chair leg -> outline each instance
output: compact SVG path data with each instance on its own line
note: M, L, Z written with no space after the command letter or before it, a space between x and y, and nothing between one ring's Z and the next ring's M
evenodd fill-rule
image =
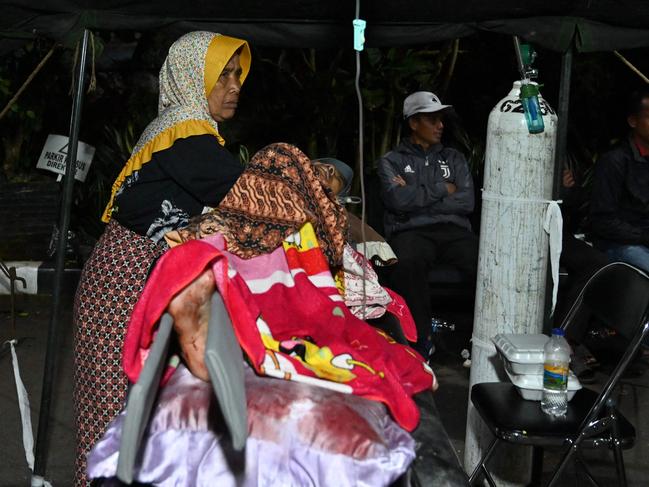
M558 466L555 470L550 480L546 485L546 487L552 487L558 479L570 460L577 450L578 446L577 444L572 444L569 448L567 452L565 453Z
M627 487L627 481L626 477L622 451L621 447L618 442L613 448L619 485L622 487Z
M543 461L544 451L542 447L537 446L533 446L532 455L532 461L531 486L536 487L540 487L543 469Z
M619 436L617 421L613 420L611 440L612 442L612 447L615 461L618 480L618 484L622 487L627 487L627 482L621 444Z
M619 485L622 487L627 487L627 482L623 458L621 443L620 430L618 422L618 417L615 399L609 398L606 403L606 407L607 413L610 419L610 436L611 448L613 451Z
M483 472L488 483L490 487L496 487L496 484L492 476L488 470L487 471L486 465L483 465L482 468Z
M610 446L614 454L619 485L622 487L627 487L627 482L623 458L619 428L617 421L617 415L614 402L610 398L607 402L607 411L610 421ZM583 432L570 447L564 456L546 487L552 487L559 477L570 459L575 454L577 454L577 458L581 463L590 480L597 486L597 483L590 473L584 461L580 457L578 450L580 442L583 437Z
M486 463L490 457L493 452L496 445L499 441L498 437L494 439L481 459L474 469L469 478L469 485L471 486L475 485L475 481L479 478L480 471L482 471L492 487L495 487L495 484L490 474L486 468Z
M592 475L579 449L576 454L575 465L581 465L583 472L591 483L596 487L600 487L600 485Z

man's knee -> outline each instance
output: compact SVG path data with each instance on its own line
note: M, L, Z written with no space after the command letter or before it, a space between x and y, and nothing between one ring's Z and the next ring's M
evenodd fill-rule
M641 245L620 245L607 249L607 254L611 261L622 261L644 270L645 272L649 272L649 247Z
M392 237L388 242L397 256L400 265L404 268L413 269L417 267L425 266L425 261L424 256L429 256L434 252L434 248L428 248L415 232L402 232Z

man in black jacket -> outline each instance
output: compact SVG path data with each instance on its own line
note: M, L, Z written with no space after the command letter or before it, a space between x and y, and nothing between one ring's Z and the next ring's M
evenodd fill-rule
M631 129L630 135L615 148L602 156L598 161L595 170L591 208L591 214L593 235L596 246L605 251L611 260L627 262L649 273L649 90L644 89L633 93L627 109L627 122Z
M444 116L451 106L442 104L435 94L421 91L412 94L404 100L403 115L410 133L396 148L383 156L378 163L377 170L381 186L381 196L385 207L384 224L386 237L400 261L389 274L389 285L404 297L410 308L417 326L418 336L417 349L426 357L431 345L431 313L428 289L428 273L433 266L441 262L452 264L458 268L469 282L475 283L478 253L478 238L472 231L468 216L474 209L474 189L472 176L464 156L459 152L440 144L444 126Z

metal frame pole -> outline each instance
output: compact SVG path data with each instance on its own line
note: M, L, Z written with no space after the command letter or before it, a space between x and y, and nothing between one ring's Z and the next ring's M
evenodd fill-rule
M557 136L557 142L555 154L555 163L553 193L554 199L558 199L560 196L562 181L563 166L567 156L567 144L568 122L570 91L572 69L573 51L572 42L562 57L561 73L557 113L558 117Z
M572 41L567 50L563 53L562 58L557 113L557 138L555 152L555 158L553 178L553 189L552 196L553 200L557 200L561 198L562 178L563 170L567 157L567 140L569 121L569 107L573 54L573 43ZM560 325L558 323L553 324L553 317L550 315L552 298L552 277L551 270L548 266L547 276L546 295L546 308L543 331L548 334L553 327Z
M74 87L74 94L70 126L70 133L63 192L60 213L60 223L56 254L56 265L53 290L53 297L49 327L41 396L35 456L34 474L43 477L46 470L48 447L48 427L53 381L58 352L58 335L62 287L70 214L74 184L81 114L84 94L84 85L89 35L89 29L84 29L78 67Z

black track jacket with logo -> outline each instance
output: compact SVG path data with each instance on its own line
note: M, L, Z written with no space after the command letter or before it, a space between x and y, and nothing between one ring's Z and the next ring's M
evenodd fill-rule
M403 140L395 149L387 153L378 161L377 170L381 186L381 197L385 207L384 225L387 238L401 231L438 223L452 223L470 230L471 226L467 216L474 210L474 187L471 173L465 158L461 153L454 149L437 144L425 151L418 145L412 143L408 140ZM454 184L458 188L455 193L449 194L446 187L447 182ZM407 185L401 186L392 180L397 175L404 179Z

